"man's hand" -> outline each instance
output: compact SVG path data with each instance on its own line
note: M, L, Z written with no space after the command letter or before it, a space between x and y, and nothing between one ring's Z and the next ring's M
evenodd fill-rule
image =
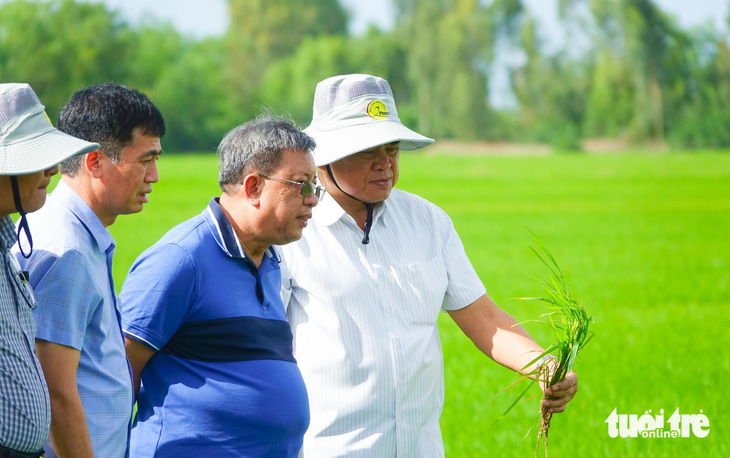
M560 413L564 411L568 402L572 400L578 390L578 376L571 370L566 376L564 381L557 383L551 387L544 390L545 398L542 400L541 407L547 408L550 413Z

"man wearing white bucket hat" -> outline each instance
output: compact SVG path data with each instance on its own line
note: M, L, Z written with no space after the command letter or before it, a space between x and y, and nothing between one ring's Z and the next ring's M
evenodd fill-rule
M28 84L0 83L0 244L2 271L0 275L0 365L0 437L0 456L35 457L43 455L42 448L49 434L50 412L48 389L38 360L35 355L35 327L31 313L36 303L26 278L10 253L10 248L24 231L29 247L27 255L32 252L32 238L25 214L42 208L46 199L46 189L52 176L58 173L58 163L72 156L89 152L98 148L98 144L86 142L58 131L51 125L37 96ZM17 238L11 216L14 212L21 215Z
M143 93L116 83L102 83L77 91L63 108L59 117L59 130L97 143L101 146L86 155L72 158L61 163L62 178L42 210L29 217L30 224L38 226L35 252L26 260L18 250L16 257L25 271L29 271L29 280L35 291L39 305L33 314L36 321L36 351L48 383L52 412L48 456L75 457L122 457L127 454L133 402L131 369L127 360L121 326L121 318L112 276L112 262L116 244L108 229L120 215L139 212L149 200L152 184L159 180L156 162L161 152L160 138L165 134L164 119L157 108Z
M294 338L295 354L310 395L311 423L304 441L303 456L438 457L444 454L439 424L443 401L443 362L437 326L438 313L444 309L484 354L517 372L543 351L520 326L491 300L468 259L450 218L438 207L414 195L393 188L398 179L398 152L418 149L434 142L401 124L389 84L384 79L367 75L344 75L320 81L315 91L313 121L305 131L316 140L315 159L321 180L330 196L313 211L313 217L301 240L283 247L282 292ZM544 402L553 412L561 412L577 390L577 377L572 372L565 381L546 391L555 399Z

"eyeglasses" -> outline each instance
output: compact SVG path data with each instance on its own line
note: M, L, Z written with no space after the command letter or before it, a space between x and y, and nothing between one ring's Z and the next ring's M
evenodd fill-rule
M320 199L323 197L326 191L324 187L318 185L313 182L309 181L294 181L266 175L262 174L258 174L258 176L269 179L282 182L300 186L300 194L304 197L308 197L314 193L317 198Z

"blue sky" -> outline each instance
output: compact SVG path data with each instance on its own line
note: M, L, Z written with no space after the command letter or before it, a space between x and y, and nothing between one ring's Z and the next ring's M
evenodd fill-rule
M123 17L131 23L136 23L150 16L159 20L167 20L173 23L181 32L199 37L218 35L224 32L228 24L227 9L227 1L220 0L83 0L93 2L103 2L113 9L120 11ZM653 0L664 10L677 16L682 26L696 26L713 22L716 27L726 28L725 20L728 10L728 0ZM393 26L393 15L392 0L340 0L351 13L351 29L355 34L364 31L371 22L386 30ZM547 37L551 39L560 34L556 18L555 6L558 0L522 0L542 25ZM0 0L2 4L9 0Z
M111 7L119 10L129 22L135 22L151 15L159 19L170 21L181 31L198 37L221 34L227 26L227 2L223 0L154 0L88 0L92 1L102 1ZM696 26L712 21L719 27L725 27L729 1L725 0L653 0L666 11L676 15L683 26ZM355 33L365 30L370 22L387 29L393 26L391 0L342 0L343 4L352 12L351 30ZM547 34L551 36L558 33L555 10L556 0L522 0L542 24Z

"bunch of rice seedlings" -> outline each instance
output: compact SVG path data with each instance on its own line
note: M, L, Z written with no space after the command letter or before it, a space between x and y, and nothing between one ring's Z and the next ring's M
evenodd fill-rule
M534 377L532 381L505 412L500 419L510 411L527 392L534 382L541 382L548 388L559 382L563 381L576 362L577 356L594 335L588 328L594 317L589 317L580 303L570 292L564 276L554 257L534 232L529 230L540 248L540 252L530 245L530 248L549 269L551 274L547 280L541 282L545 295L544 297L530 297L517 299L542 301L551 311L540 316L548 320L539 321L553 328L556 340L543 352L523 367L523 371L531 366L536 368L505 390L529 377ZM548 457L548 432L553 414L541 406L541 415L539 424L538 439L535 454L539 451L541 440L545 447L545 456Z

